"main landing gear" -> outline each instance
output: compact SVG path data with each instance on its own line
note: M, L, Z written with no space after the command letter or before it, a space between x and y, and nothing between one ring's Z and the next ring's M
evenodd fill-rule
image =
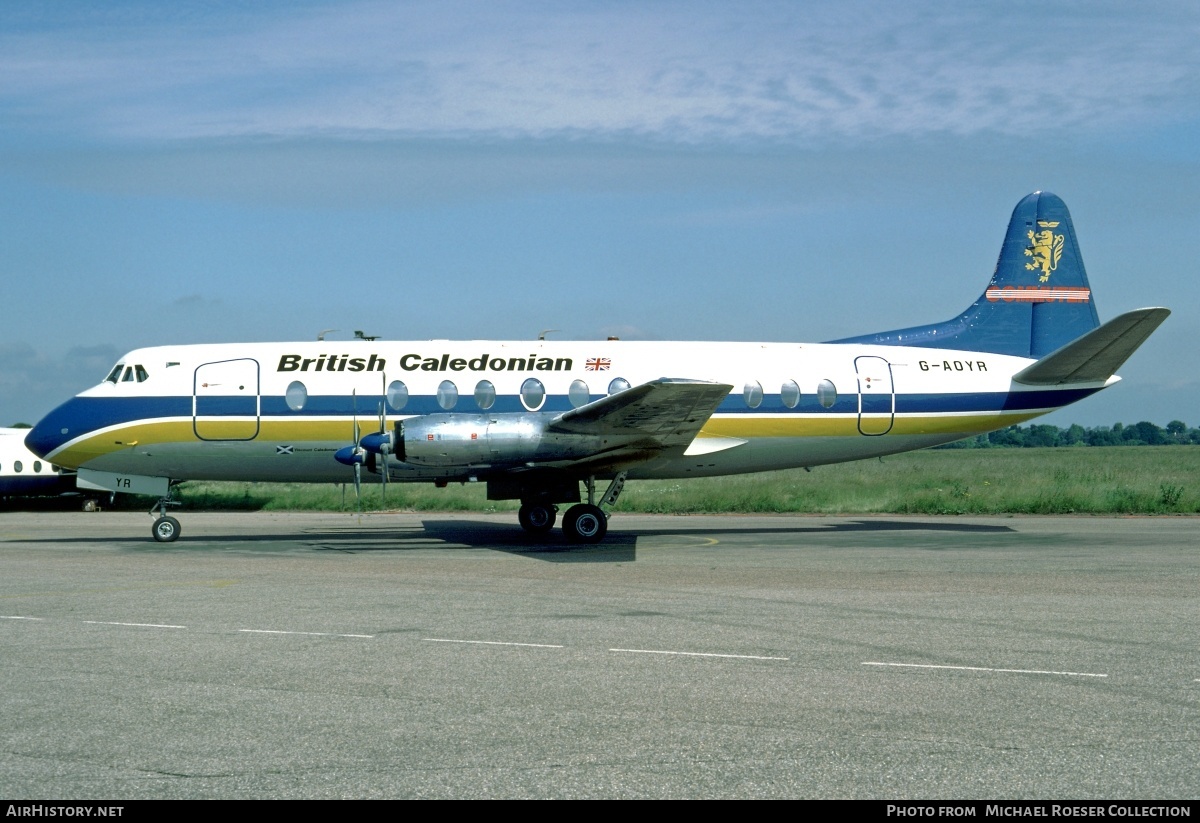
M527 504L523 503L518 512L518 518L521 526L528 532L535 534L541 534L549 532L555 524L558 508L548 503L537 503Z
M614 506L625 484L626 473L622 472L613 479L598 505L595 500L595 488L594 477L589 476L586 480L588 502L575 504L567 510L562 523L563 533L568 542L593 544L599 542L606 536L608 515L600 505ZM557 515L557 507L543 500L524 500L518 512L519 523L530 534L546 534L553 528Z
M149 511L150 516L158 515L152 527L151 533L156 542L165 543L173 542L178 539L181 531L181 526L178 520L166 514L167 507L181 505L179 501L174 501L171 496L172 489L169 487L167 496L160 499Z

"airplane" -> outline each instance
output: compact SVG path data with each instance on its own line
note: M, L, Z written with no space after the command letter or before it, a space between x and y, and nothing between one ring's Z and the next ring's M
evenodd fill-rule
M29 432L25 443L36 453L77 471L80 487L156 496L154 540L177 540L181 524L167 513L176 483L193 480L350 482L359 492L363 469L382 482L485 482L488 500L519 499L518 523L534 536L553 529L561 504L569 504L561 524L567 541L599 543L626 480L701 477L830 464L925 448L1017 424L1090 396L1120 380L1114 373L1171 312L1159 306L1128 311L1101 325L1066 205L1056 194L1035 191L1016 205L991 280L974 304L949 321L818 343L432 340L409 342L369 340L168 346L131 350L102 381L54 409ZM599 496L596 481L609 481Z
M72 472L64 472L59 465L47 465L25 445L24 440L28 430L23 428L0 428L0 498L39 496L55 496L75 491Z

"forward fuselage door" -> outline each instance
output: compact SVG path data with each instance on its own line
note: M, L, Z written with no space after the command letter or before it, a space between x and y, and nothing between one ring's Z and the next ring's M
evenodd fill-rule
M895 396L891 365L885 358L874 356L859 356L855 360L858 384L858 429L864 435L885 435L893 427L895 408Z
M195 435L201 440L251 440L257 437L259 429L259 362L247 358L205 363L195 370L193 410Z

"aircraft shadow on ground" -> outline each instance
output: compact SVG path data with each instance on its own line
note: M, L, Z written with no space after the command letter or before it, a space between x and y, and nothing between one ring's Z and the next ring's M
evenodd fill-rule
M559 529L543 535L528 534L516 525L455 519L451 520L424 520L420 526L401 529L372 529L368 531L357 531L350 526L343 530L309 531L302 536L305 542L320 550L354 553L370 551L393 552L425 550L488 549L558 563L584 562L589 563L630 562L636 559L637 534L612 532L600 544L579 544L567 542Z
M576 544L565 541L559 528L543 535L530 535L515 525L459 519L427 519L411 527L348 525L336 528L219 535L183 535L176 543L156 544L148 536L46 538L27 542L65 544L120 543L137 552L193 551L216 543L229 548L265 548L265 544L275 544L286 550L303 549L347 553L471 549L488 549L556 563L635 562L638 538L659 537L711 538L724 532L743 537L753 535L825 535L843 533L931 532L969 534L1009 534L1018 531L1011 526L952 521L867 519L785 525L741 527L731 518L728 528L659 526L631 531L612 529L600 544Z

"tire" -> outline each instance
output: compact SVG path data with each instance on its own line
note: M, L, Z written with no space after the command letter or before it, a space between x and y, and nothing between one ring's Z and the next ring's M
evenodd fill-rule
M165 543L174 542L179 536L181 528L179 522L174 518L167 515L156 520L152 528L152 536L156 542Z
M518 514L520 525L528 532L535 534L543 534L550 531L554 527L557 516L556 510L552 505L544 504L527 504L520 507Z
M603 540L607 532L607 515L597 506L586 504L579 504L569 509L564 520L563 528L566 538L571 542L595 544Z

